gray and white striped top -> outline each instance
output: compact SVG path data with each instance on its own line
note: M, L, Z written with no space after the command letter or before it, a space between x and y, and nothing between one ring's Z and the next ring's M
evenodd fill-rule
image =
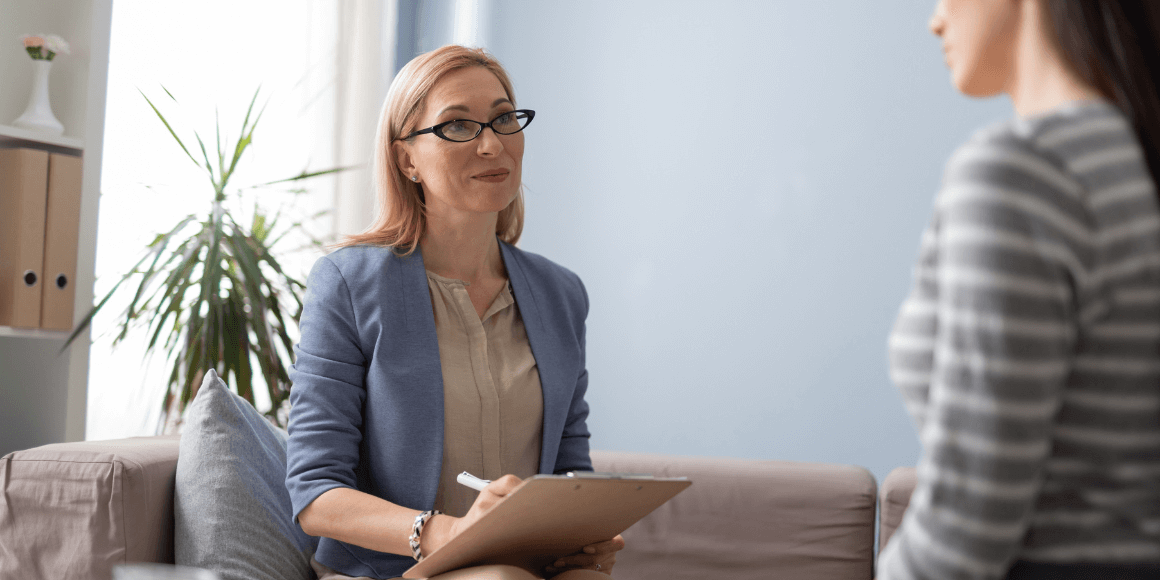
M924 452L917 468L917 486L901 526L889 542L878 564L877 579L1002 578L1016 559L1046 562L1160 562L1160 208L1139 142L1124 116L1111 104L1089 101L1069 104L1042 115L1014 120L980 131L949 160L930 224L923 236L911 294L903 304L889 341L891 375L916 423Z

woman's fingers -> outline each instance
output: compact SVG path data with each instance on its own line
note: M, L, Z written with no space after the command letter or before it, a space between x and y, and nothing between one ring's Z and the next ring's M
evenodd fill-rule
M598 570L602 572L610 572L615 562L615 554L624 548L625 544L622 535L618 535L612 539L588 545L582 548L581 552L560 558L547 567L545 571L551 575L565 570L578 568Z
M522 483L521 479L513 475L508 474L501 477L488 484L479 494L471 509L480 515L488 510L509 494Z
M624 547L623 541L619 536L613 540L598 543L587 546L580 552L559 558L549 566L549 571L579 568L597 569L596 565L600 565L600 570L610 569L615 562L615 553Z
M483 490L499 497L504 497L507 495L522 483L522 480L516 476L509 474L501 477L493 481L486 486Z
M596 555L582 554L569 556L561 558L545 568L545 572L552 575L574 569L587 569L610 573L616 560L614 551L613 553Z
M595 543L584 547L582 551L588 554L596 554L613 553L621 550L625 547L625 543L621 534L609 540Z
M476 505L488 507L497 503L509 494L522 483L521 479L513 475L508 474L501 477L491 482L481 490L479 495L476 501Z

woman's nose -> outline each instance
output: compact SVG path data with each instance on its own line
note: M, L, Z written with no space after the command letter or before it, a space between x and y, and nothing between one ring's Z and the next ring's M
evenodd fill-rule
M489 127L485 127L477 138L477 153L482 156L492 156L496 155L504 149L503 144L493 129Z
M941 37L945 26L945 9L944 0L940 0L936 5L935 9L928 22L928 27L932 34Z

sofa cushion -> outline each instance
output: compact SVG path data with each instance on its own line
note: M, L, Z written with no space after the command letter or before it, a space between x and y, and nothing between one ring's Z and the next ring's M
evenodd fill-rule
M648 473L659 476L689 476L693 485L624 532L626 547L617 557L615 577L637 580L724 578L739 580L844 578L869 580L873 572L876 482L866 469L854 466L796 462L688 457L604 451L592 451L593 466L598 471Z
M113 566L130 562L173 562L172 496L178 453L177 437L140 437L121 440L54 444L8 454L0 463L0 578L65 578L81 580L110 580Z
M879 554L900 525L916 484L916 469L912 467L898 467L891 471L884 480L882 484L880 494Z
M175 534L175 560L177 564L205 568L218 573L223 580L289 580L314 578L310 560L318 540L307 535L292 521L291 502L285 485L287 432L272 425L246 401L230 391L214 371L210 369L187 412L181 440L174 500Z

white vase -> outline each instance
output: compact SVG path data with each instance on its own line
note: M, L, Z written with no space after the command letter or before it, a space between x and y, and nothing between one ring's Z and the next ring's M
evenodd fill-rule
M52 62L47 60L33 60L35 76L32 91L28 106L22 115L13 122L14 126L55 136L61 135L65 128L55 117L52 111L49 96L49 74L51 70Z

